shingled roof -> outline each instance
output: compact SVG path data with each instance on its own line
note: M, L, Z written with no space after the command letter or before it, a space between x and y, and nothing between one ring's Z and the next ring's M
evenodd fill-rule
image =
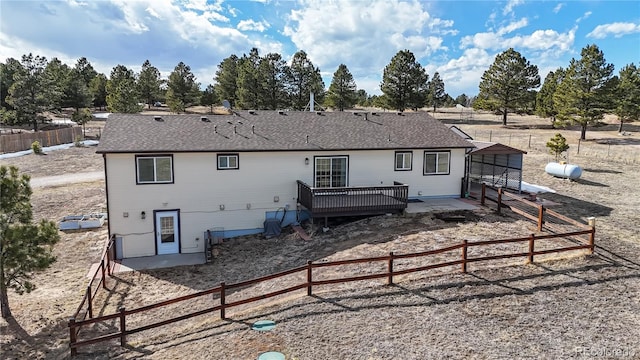
M102 153L196 152L259 151L279 151L397 149L428 148L438 149L447 148L472 148L472 144L463 139L437 120L422 112L400 114L383 112L376 113L267 111L239 111L232 115L165 115L111 114L106 123L97 152Z

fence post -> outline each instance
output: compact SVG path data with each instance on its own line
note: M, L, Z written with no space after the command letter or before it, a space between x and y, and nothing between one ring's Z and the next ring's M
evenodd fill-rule
M104 259L102 259L100 265L101 268L102 284L103 289L106 289L106 280L105 267L105 263Z
M74 346L77 340L77 334L75 326L75 318L71 317L73 318L70 318L68 324L70 332L70 344L69 344L71 352L71 356L73 356L77 355L77 348Z
M461 269L463 273L467 273L467 252L468 240L464 239L466 240L463 240L462 255L462 260Z
M485 204L486 188L486 184L482 183L481 188L481 205L484 206Z
M388 268L388 285L392 285L393 283L393 261L394 253L393 251L389 253Z
M125 311L125 307L120 307L118 310L120 314L120 342L123 347L126 345L126 328Z
M591 232L589 235L589 248L590 254L593 254L595 245L594 246L595 241L596 221L595 217L589 217L588 219L588 223L591 228Z
M225 289L225 282L221 282L220 285L221 290L220 291L220 306L221 304L220 312L220 316L222 320L225 320L226 319L225 308L226 299L225 298L225 294L226 290Z
M528 147L530 150L531 146L531 139L532 135L530 133L529 136Z
M310 296L312 295L312 261L308 261L307 264L307 295Z
M528 263L533 263L534 259L534 247L535 235L533 234L531 234L529 240Z
M498 189L497 204L497 213L500 214L501 212L502 196L502 192L503 192L502 188L500 188Z
M538 218L538 231L541 232L543 228L544 221L543 219L545 210L543 205L539 205Z
M88 310L89 318L93 318L92 305L92 298L91 285L88 285L87 288L86 292L88 304Z

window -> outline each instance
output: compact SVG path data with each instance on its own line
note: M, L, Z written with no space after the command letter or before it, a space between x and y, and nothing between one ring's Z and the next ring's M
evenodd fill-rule
M449 174L450 152L425 152L424 167L424 175L445 175Z
M340 187L346 187L348 182L347 176L348 170L348 156L336 156L334 157L315 157L315 187L325 187L329 188Z
M137 184L160 183L173 183L173 179L172 156L136 156L137 178Z
M411 171L412 169L412 152L396 152L395 155L395 168L394 166L395 171Z
M217 168L218 170L222 170L239 169L239 158L238 154L219 154L217 157Z

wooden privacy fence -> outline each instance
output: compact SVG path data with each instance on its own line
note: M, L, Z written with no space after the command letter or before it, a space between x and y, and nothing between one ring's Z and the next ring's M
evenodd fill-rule
M219 311L220 319L226 319L226 309L299 290L306 289L307 295L312 295L314 287L357 281L386 278L386 284L394 284L394 276L451 266L459 266L463 273L467 273L467 264L476 262L491 261L508 258L525 257L532 263L537 255L585 249L593 252L595 227L586 228L582 230L558 234L538 235L532 234L528 237L482 241L466 241L440 249L404 254L396 254L392 252L385 256L314 263L309 260L306 265L274 274L233 284L222 282L219 286L192 294L133 309L119 308L118 312L98 317L78 320L74 317L69 322L71 356L76 354L79 347L85 346L119 338L120 345L124 347L128 335L140 332L190 318ZM134 328L127 328L127 320L130 315L141 313L209 295L203 301L213 302L206 308L175 317L158 321ZM287 276L300 273L303 280L306 274L306 280L291 286L239 300L227 302L227 296L230 290L238 289ZM386 263L386 269L382 272L356 276L352 276L317 280L323 269L346 265L362 264ZM485 256L469 256L468 248L492 246L507 243L522 243L526 245L523 250L505 254ZM451 253L459 259L396 270L394 266L396 259L425 258L442 253ZM536 241L572 237L589 234L589 241L577 245L543 250L535 250ZM114 323L110 327L118 331L87 339L79 339L78 334L82 327L100 323L109 328L109 322ZM210 299L212 294L219 294L218 298Z
M34 141L38 141L42 147L46 147L51 146L70 143L74 143L78 136L82 137L83 135L81 127L69 127L60 129L32 132L26 132L15 134L7 134L0 135L0 153L6 153L22 151L31 149L31 146Z

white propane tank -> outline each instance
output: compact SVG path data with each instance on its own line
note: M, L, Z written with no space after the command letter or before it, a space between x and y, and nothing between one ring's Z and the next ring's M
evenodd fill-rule
M582 169L579 166L575 165L559 163L553 162L549 162L545 168L545 172L551 175L558 177L567 178L573 180L579 179L582 173Z

